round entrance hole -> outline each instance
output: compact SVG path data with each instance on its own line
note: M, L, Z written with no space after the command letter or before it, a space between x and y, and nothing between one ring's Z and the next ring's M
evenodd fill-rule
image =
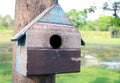
M62 40L60 36L58 35L52 35L50 38L50 45L51 45L53 49L57 49L61 46L62 42Z

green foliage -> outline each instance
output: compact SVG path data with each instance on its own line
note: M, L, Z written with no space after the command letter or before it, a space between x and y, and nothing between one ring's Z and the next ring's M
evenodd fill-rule
M99 29L97 21L86 21L86 23L82 28L82 30L87 31L99 31Z
M100 31L109 31L110 30L110 26L112 26L112 21L113 17L111 16L101 16L98 20L98 26Z
M113 22L113 26L111 27L112 31L111 29L112 33L112 37L115 38L120 38L120 27L119 29L120 25L120 19L118 18L120 18L118 14L120 12L118 12L120 9L120 1L118 0L112 0L114 1L110 0L106 2L103 4L103 9L109 11L113 11L114 12L113 16L116 17L111 21Z
M76 28L83 31L105 31L118 30L120 25L120 19L119 18L115 18L111 16L102 16L99 18L97 19L99 20L91 21L86 21L87 15L87 13L92 11L91 9L91 11L88 9L83 10L85 11L78 11L74 9L72 10L71 11L67 13L67 15L72 21L72 23L76 26L74 27L78 27Z
M86 25L86 21L87 15L88 13L92 13L95 12L96 7L94 6L90 6L90 7L85 9L82 11L78 11L74 9L73 9L65 14L71 19L73 24L74 24L77 29L82 30L94 30L94 28L92 27L89 28L88 26L90 25L86 26L84 25ZM90 23L89 22L89 24L90 24Z
M90 7L83 10L87 13L94 13L96 9L96 6L90 6Z
M111 22L112 26L110 27L111 29L111 37L114 38L120 38L120 18L113 18L112 20L112 24Z
M65 14L72 20L72 22L75 26L77 28L81 30L81 27L86 24L86 19L87 15L86 12L82 11L78 11L74 9L69 12Z
M120 18L112 18L112 23L110 23L114 26L111 27L113 31L114 30L120 30Z
M13 19L9 16L11 15L7 15L3 17L0 16L0 29L8 29L9 27L13 27L14 20L13 22Z

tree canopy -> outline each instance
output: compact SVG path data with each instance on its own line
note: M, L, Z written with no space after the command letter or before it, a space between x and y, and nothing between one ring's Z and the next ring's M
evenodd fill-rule
M82 26L86 24L86 20L87 16L86 12L82 11L78 11L74 9L72 10L71 11L66 13L68 17L72 20L72 22L75 26L76 27L79 29L82 29Z
M4 17L0 16L0 25L3 29L4 28L12 27L14 22L12 18L11 19L10 15L5 15L7 16L2 16Z

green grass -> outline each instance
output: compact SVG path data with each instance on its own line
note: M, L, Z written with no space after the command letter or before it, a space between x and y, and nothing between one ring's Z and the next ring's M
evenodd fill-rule
M105 32L99 31L80 31L81 35L81 36L86 43L87 44L113 44L114 45L115 44L120 45L120 38L111 38L111 36L110 32L107 32L103 31Z
M114 45L116 45L114 44L119 45L120 45L120 39L114 38L84 38L83 36L83 40L87 43L85 44L106 44L111 45L109 44Z
M12 30L13 28L13 26L5 27L0 25L0 30Z
M87 38L111 38L111 33L106 31L78 31L80 32L82 37Z
M9 62L3 61L5 62L0 62L0 83L10 83L11 81L12 76L11 71L12 73L12 67L11 62ZM8 59L8 60L12 60L10 59L12 58Z
M56 83L120 83L120 73L113 71L101 68L102 67L92 66L85 66L81 68L81 72L79 73L65 74L61 74L57 75Z
M12 67L12 54L11 45L10 47L10 51L8 46L8 49L5 45L5 47L1 44L0 43L1 48L0 46L0 83L10 83L11 81ZM3 47L3 48L2 49L2 47Z
M10 43L11 42L10 39L11 39L13 34L13 30L0 30L0 44L5 43Z
M12 42L10 40L12 37L13 31L11 30L0 30L0 83L11 83L12 73Z

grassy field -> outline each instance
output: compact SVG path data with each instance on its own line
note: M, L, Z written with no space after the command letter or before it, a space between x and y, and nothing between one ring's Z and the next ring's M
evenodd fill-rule
M83 66L81 69L81 73L66 74L63 74L57 75L57 79L56 83L120 83L120 73L113 71L105 69L100 67L94 66Z
M13 31L11 30L0 30L0 83L11 83L11 79L12 67L12 42L10 40L12 37Z
M110 36L109 32L81 32L83 38L86 43L86 46L82 46L82 53L92 53L92 55L97 56L97 58L101 61L110 61L114 59L119 61L120 60L120 56L118 56L120 51L120 39L111 39ZM81 72L79 73L64 74L60 74L56 75L56 83L120 83L120 71L113 70L109 70L102 67L94 66L82 66L81 68ZM0 83L11 83L11 79L12 65L12 42L10 40L12 36L13 32L12 30L0 30ZM95 35L96 35L96 37L92 37ZM111 55L109 56L107 56L107 55Z
M81 35L83 39L86 43L87 44L104 44L102 45L106 44L111 45L109 44L114 45L115 44L116 46L116 44L120 45L120 39L116 38L111 38L111 36L110 32L106 32L96 31L97 32L93 31L80 31Z

